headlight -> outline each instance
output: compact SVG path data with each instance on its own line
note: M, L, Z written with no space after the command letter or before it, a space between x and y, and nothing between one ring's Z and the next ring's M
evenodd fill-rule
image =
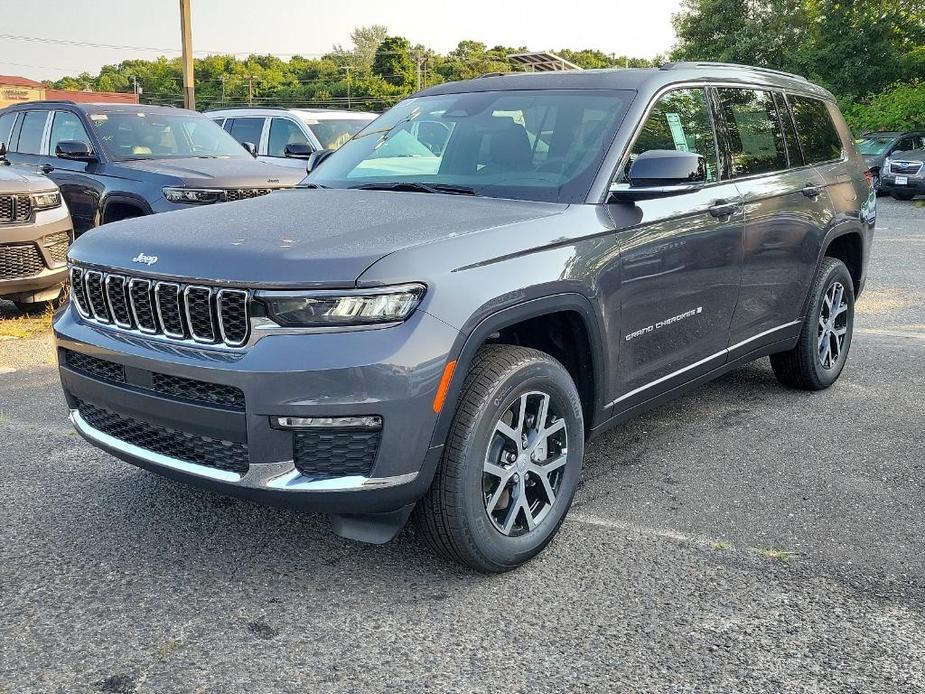
M884 163L881 171L881 175L890 173L891 161L890 159L886 159Z
M50 191L37 193L32 195L32 208L37 211L55 208L61 206L61 196L59 191Z
M264 302L269 317L281 326L290 327L329 327L392 323L404 321L417 306L426 288L418 283L374 289L353 290L343 291L280 292L270 291L260 292L256 295Z
M217 202L221 200L222 190L208 189L180 188L164 187L163 192L166 199L171 202L197 204L208 204Z

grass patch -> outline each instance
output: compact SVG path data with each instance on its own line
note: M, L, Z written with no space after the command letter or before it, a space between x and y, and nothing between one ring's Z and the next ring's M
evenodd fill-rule
M28 339L42 336L49 333L54 312L50 309L43 314L32 315L26 314L0 319L0 339Z
M730 549L730 543L723 541L716 541L711 544L711 549L718 551L724 551Z
M786 561L798 555L797 552L767 548L758 548L756 551L758 555L767 558L782 561Z

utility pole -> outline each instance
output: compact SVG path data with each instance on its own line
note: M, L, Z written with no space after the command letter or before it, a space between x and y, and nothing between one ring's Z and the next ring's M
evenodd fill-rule
M347 87L347 105L349 111L351 108L351 80L350 75L351 65L345 66Z
M188 109L195 109L195 81L193 63L191 32L190 0L179 0L180 6L181 41L182 51L184 99L184 107Z
M139 91L137 77L132 75L130 78L133 83L133 92L136 98L136 102L140 101L138 100Z
M224 107L225 97L225 87L226 75L222 74L219 78L221 83L221 106Z
M253 106L253 82L254 76L249 74L248 79L248 104Z

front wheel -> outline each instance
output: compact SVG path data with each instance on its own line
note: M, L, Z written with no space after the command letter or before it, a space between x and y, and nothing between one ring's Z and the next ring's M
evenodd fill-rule
M778 380L787 386L808 390L819 390L829 387L836 381L845 365L853 334L854 300L853 281L847 268L841 260L825 256L811 291L810 302L797 344L792 350L771 355L771 365Z
M895 199L901 201L910 201L915 197L915 193L899 192L892 191L891 196Z
M499 573L518 567L542 551L556 533L569 508L579 479L583 455L584 433L581 403L575 384L566 369L552 357L536 350L506 345L490 345L480 349L465 380L441 463L432 487L415 509L415 523L424 540L440 555L483 572Z

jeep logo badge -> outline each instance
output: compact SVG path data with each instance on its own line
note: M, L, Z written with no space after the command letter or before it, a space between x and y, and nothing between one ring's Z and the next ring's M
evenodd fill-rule
M158 260L158 256L151 256L140 253L133 258L132 257L132 262L145 264L149 266L155 264Z

